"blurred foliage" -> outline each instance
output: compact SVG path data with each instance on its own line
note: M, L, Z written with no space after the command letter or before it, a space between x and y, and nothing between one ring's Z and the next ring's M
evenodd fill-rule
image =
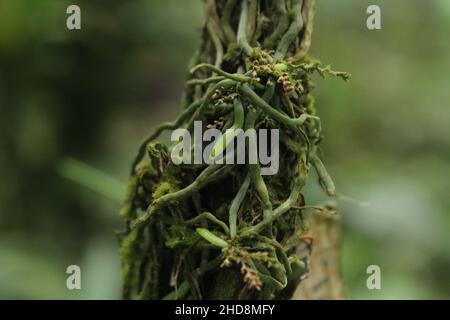
M171 119L177 114L187 64L198 43L197 38L203 15L202 2L196 0L76 1L82 10L82 31L66 30L66 7L74 2L63 0L1 0L0 5L0 164L3 169L0 184L0 298L93 298L118 298L120 285L118 243L113 231L121 227L117 204L61 177L57 170L68 156L81 160L125 182L131 161L141 138L158 122ZM327 165L341 193L371 204L368 208L351 201L339 200L339 210L344 218L344 274L350 298L450 298L450 200L448 196L450 159L450 95L447 70L450 70L450 44L447 39L450 26L450 2L445 0L377 0L319 0L312 49L313 55L341 70L351 71L353 79L348 85L336 80L318 81L315 93L322 117L325 136L323 151ZM82 291L70 291L65 288L66 267L71 264L80 265L82 272ZM365 26L367 5L376 3L382 8L382 30L370 31ZM369 291L366 287L366 267L372 264L380 265L382 272L382 290ZM306 194L310 203L328 201L314 186Z

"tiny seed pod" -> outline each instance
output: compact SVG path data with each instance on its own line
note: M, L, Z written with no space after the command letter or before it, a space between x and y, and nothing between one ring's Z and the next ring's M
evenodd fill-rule
M197 228L196 231L199 235L213 245L221 248L225 248L229 247L229 243L217 236L207 229L205 228Z

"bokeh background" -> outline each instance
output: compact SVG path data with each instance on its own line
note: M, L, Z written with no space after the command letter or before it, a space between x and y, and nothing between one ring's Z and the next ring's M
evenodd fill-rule
M120 297L120 268L115 230L122 228L119 215L121 187L125 184L130 164L141 138L159 122L176 117L188 62L195 49L203 15L202 1L198 0L75 1L55 0L0 0L0 298L49 299L114 299ZM450 77L450 0L395 0L319 0L311 53L336 69L348 71L354 76L350 84L334 79L318 80L315 94L325 133L323 148L326 164L333 176L340 192L356 200L339 200L344 232L343 271L349 297L353 299L450 299ZM66 7L77 3L82 9L82 31L69 31L66 27ZM382 10L382 30L369 31L365 26L368 4L379 4ZM78 264L82 271L82 290L66 290L66 266ZM382 274L382 290L368 290L366 268L371 264L380 265ZM306 196L312 204L327 201L312 179Z

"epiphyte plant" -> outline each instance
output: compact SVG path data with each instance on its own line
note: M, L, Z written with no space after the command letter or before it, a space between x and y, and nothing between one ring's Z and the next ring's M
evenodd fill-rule
M209 128L203 133L203 121L194 121L194 135L192 138L190 131L184 128L180 128L173 131L171 137L171 141L177 142L171 149L171 159L174 164L200 164L204 163L209 164L220 164L224 163L229 164L255 164L259 161L264 167L261 168L261 175L270 175L278 173L279 161L279 129L271 129L270 132L266 129L259 129L257 133L255 129L248 129L244 131L242 128L244 116L243 107L241 101L235 100L234 124L223 133L218 129L213 127ZM210 142L202 149L204 142ZM247 148L249 155L247 158Z
M157 299L286 299L291 297L296 287L308 272L308 261L299 249L302 245L301 237L308 229L302 190L306 183L310 168L314 168L325 191L331 196L336 194L333 182L319 157L318 146L322 138L321 124L311 92L313 87L312 74L337 76L349 80L348 73L335 71L307 55L311 42L315 0L205 0L206 20L202 30L201 45L193 59L183 98L181 113L175 121L162 124L142 142L132 166L122 214L125 221L125 228L121 234L121 253L124 298ZM193 130L194 121L200 121L208 128L214 127L224 132L228 129L278 129L280 133L279 159L280 165L276 175L262 176L260 162L243 164L174 164L170 157L171 146L155 141L163 131L184 128ZM218 140L212 151L212 157L222 152L226 142ZM233 131L228 131L227 141L234 138Z

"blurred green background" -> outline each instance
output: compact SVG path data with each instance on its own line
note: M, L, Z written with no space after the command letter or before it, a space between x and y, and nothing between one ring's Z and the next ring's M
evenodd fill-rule
M118 256L118 242L114 233L121 225L115 193L101 196L61 176L61 164L69 157L86 163L115 178L99 180L112 188L125 184L130 164L141 138L160 121L173 119L177 113L188 62L196 47L203 16L201 0L72 1L58 0L0 0L0 298L49 299L112 299L120 297L120 268ZM362 206L353 201L338 201L344 221L343 271L349 297L353 299L450 299L450 83L449 79L450 61L450 1L444 0L377 0L319 0L311 54L337 69L350 72L354 77L349 84L335 79L318 80L315 94L324 129L325 138L323 148L326 163L341 193L371 205ZM66 9L69 4L78 4L82 11L82 31L69 31L66 27ZM80 265L82 272L82 290L67 291L65 269L72 264ZM371 31L366 28L366 9L371 3L380 5L382 12L382 29ZM380 265L382 274L382 290L366 289L366 268L371 264ZM310 203L327 201L312 179L306 196Z

